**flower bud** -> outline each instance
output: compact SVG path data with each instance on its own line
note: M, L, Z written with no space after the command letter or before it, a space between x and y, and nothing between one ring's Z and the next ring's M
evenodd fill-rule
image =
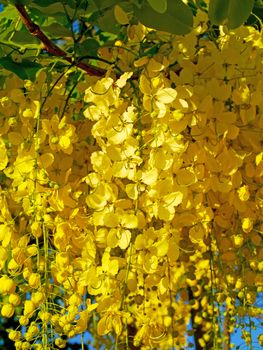
M15 292L16 286L13 280L7 276L5 274L4 276L0 278L0 294L7 295L5 294L10 294Z
M21 337L21 333L18 331L12 330L10 331L8 336L10 340L14 341L18 341Z
M31 316L35 310L35 306L33 302L31 301L33 300L26 300L24 304L24 315L30 317L31 317Z
M22 316L19 318L19 322L21 326L26 326L29 322L29 321L28 317L24 316Z
M39 306L44 300L44 293L39 291L32 293L31 299L33 303L37 306Z
M33 288L38 288L40 286L41 282L41 278L39 274L37 273L32 273L29 277L29 278L28 282L30 287Z
M3 317L10 318L13 316L14 312L14 306L10 304L4 304L1 310L1 313Z
M16 306L20 305L21 301L21 299L19 295L15 293L11 293L13 294L10 294L9 299L9 303L13 305L14 306Z

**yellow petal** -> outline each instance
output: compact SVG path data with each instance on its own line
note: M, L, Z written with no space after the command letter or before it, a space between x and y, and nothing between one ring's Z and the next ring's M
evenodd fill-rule
M160 257L165 256L167 254L168 250L168 241L164 240L162 241L161 241L154 245L154 246L157 250L157 256Z
M262 152L258 154L257 155L255 159L255 163L257 167L261 162L263 158L263 152Z
M143 172L141 180L144 183L148 185L152 185L156 183L158 176L158 170L155 168L152 169L148 171Z
M59 144L63 151L67 150L69 149L71 145L71 141L69 137L64 135L60 137L59 140Z
M245 217L247 218L242 219L242 228L244 232L248 233L252 231L253 227L253 222L249 217Z
M120 222L120 219L118 215L114 213L106 213L104 216L104 225L108 227L112 227L113 228L118 226Z
M114 10L114 15L118 23L122 25L125 25L129 23L129 19L126 13L119 5L115 5Z
M115 86L116 84L119 88L123 88L126 84L127 80L133 75L133 72L124 72L126 73L122 74L120 78L116 81ZM115 8L121 6L116 5Z
M1 312L2 316L7 318L11 318L13 316L14 312L14 310L15 310L13 305L9 304L4 304L2 307Z
M158 207L158 218L165 221L171 221L173 219L174 215L174 209L162 204L161 203Z
M121 236L119 240L119 243L118 244L120 248L124 250L125 249L129 246L131 238L131 232L128 230L121 230L120 235L121 233Z
M171 206L173 207L177 206L182 203L183 197L183 193L179 191L175 192L173 192L168 194L163 197L163 201L165 202L167 206Z
M169 245L167 255L170 262L174 262L178 260L180 254L178 245L176 241L172 239L169 240Z
M121 218L121 224L123 227L131 229L139 227L138 226L138 220L137 216L136 216L132 214L123 214Z
M196 181L197 180L195 175L191 170L187 169L179 169L178 173L177 171L177 176L176 178L179 185L185 186L189 186L195 183Z
M152 72L156 73L154 72L159 72L163 70L165 68L164 65L155 60L156 59L151 58L147 66L147 68L148 72L152 73Z
M198 224L194 226L189 230L189 235L190 239L193 243L197 243L201 241L202 241L206 234L206 232L203 226L204 225Z
M114 248L118 246L119 240L119 229L111 228L113 229L110 229L108 234L107 237L107 246L111 248Z
M87 204L89 208L96 209L101 209L105 207L107 203L107 201L100 195L96 193L94 193L92 194L87 196L86 199L86 204Z
M0 170L1 170L5 169L8 163L8 160L6 148L3 140L2 139L1 137L0 139Z
M138 186L135 182L135 184L130 184L126 185L125 190L129 198L134 199L132 200L136 200L138 197Z
M246 201L248 200L250 196L249 189L247 185L243 185L245 186L240 187L237 192L238 192L238 196L241 201Z
M0 270L4 267L5 263L6 259L7 261L8 255L7 251L4 247L0 246Z
M44 153L46 154L42 154L39 158L39 161L42 167L45 169L51 166L54 161L54 155L51 153Z
M139 60L134 61L134 66L136 67L140 67L148 63L149 62L149 58L146 56L144 56L138 59Z
M10 242L12 235L12 231L10 227L5 224L1 224L0 227L0 241L2 241L2 245L4 248L7 247Z
M17 132L9 132L8 134L8 138L9 142L13 145L19 145L23 142L23 138L21 134Z
M113 276L114 276L118 273L119 267L119 263L117 259L114 259L110 260L110 261L107 267L108 267L109 274Z
M165 104L169 104L169 103L173 102L177 95L177 93L175 89L169 88L165 88L158 90L158 91L155 96L157 100L161 103Z
M102 336L107 334L111 331L112 327L112 325L110 321L108 316L106 315L105 314L98 322L97 327L97 331L98 335Z
M112 325L114 330L117 336L121 334L122 330L122 325L121 320L119 316L115 316L114 318L113 316Z
M151 95L152 91L152 90L149 80L144 76L146 75L142 75L140 76L139 87L142 93L147 95Z

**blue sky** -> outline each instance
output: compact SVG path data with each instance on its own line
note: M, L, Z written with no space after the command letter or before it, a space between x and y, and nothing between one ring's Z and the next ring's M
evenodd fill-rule
M241 328L236 328L232 335L231 336L231 342L235 345L233 349L242 350L253 350L262 349L262 348L259 344L257 339L260 334L263 333L263 318L262 320L254 319L252 317L252 321L254 321L256 326L256 329L251 329L252 339L252 348L250 345L246 345L243 339L242 338L242 332ZM263 299L262 292L257 301L262 307L263 301ZM85 342L92 338L91 337L89 333L87 332L84 337ZM80 336L74 338L69 342L80 342ZM74 30L77 31L78 29L78 24L76 21L74 24ZM249 323L248 317L243 320L244 324ZM0 4L0 13L3 9L3 5ZM247 330L250 331L249 327L247 327ZM191 341L190 337L188 341ZM91 346L89 349L92 350ZM1 343L0 341L0 345L1 347Z
M255 318L251 318L252 322L253 320L256 326L256 329L251 329L248 327L244 328L248 331L252 331L251 332L252 344L246 344L244 340L243 338L242 340L242 332L241 328L237 327L231 335L231 341L234 345L233 350L262 350L262 346L259 345L258 339L257 339L259 335L263 333L263 319L261 320ZM68 342L71 343L80 343L82 337L78 336L73 338ZM84 340L85 344L88 340L92 340L92 339L91 335L87 332L84 336ZM242 319L242 320L244 324L249 324L249 319L247 318ZM259 295L259 299L260 298L257 302L261 304L263 303L262 295ZM188 337L188 341L192 343L194 343L193 337ZM90 346L92 345L89 345L89 350L97 350L94 348ZM237 325L241 322L237 320ZM191 350L196 350L193 348L191 348Z

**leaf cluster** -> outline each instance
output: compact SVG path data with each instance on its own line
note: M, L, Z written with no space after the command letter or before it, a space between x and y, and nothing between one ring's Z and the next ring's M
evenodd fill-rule
M181 0L131 0L127 1L119 0L96 1L90 0L72 1L41 1L37 0L29 1L17 1L3 1L4 9L0 14L0 27L1 31L0 38L1 46L0 50L1 66L17 74L22 78L34 79L36 71L42 61L51 66L64 61L59 58L53 58L53 51L49 51L40 39L29 32L19 17L15 6L25 6L31 19L50 40L50 44L55 44L64 50L65 56L71 56L68 62L72 64L81 63L82 67L86 64L100 65L99 47L112 47L116 39L125 40L125 27L139 22L155 30L162 31L179 35L188 33L192 30L197 10L208 14L211 27L215 33L218 25L225 24L230 28L236 28L246 21L261 28L261 1L247 0L243 1L241 7L238 0L225 1L221 0L202 1L190 0L186 3ZM18 65L23 67L22 71L18 70ZM115 65L113 61L107 64Z

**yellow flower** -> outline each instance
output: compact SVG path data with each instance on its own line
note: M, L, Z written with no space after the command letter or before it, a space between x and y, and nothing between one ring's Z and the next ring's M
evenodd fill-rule
M122 330L122 312L114 311L108 311L99 321L97 325L97 331L99 335L104 335L108 334L111 330L115 330L114 331L118 337L121 334Z
M239 199L242 201L246 201L248 200L250 196L249 189L247 185L243 185L245 186L240 187L237 192L238 192Z
M0 224L0 241L2 241L2 245L5 249L7 247L11 240L13 231L11 226L10 226L6 223L2 224Z
M14 312L14 310L15 310L13 305L11 304L4 304L2 307L1 312L2 316L7 318L11 318L13 316Z
M44 293L40 291L35 291L37 292L33 292L31 298L32 303L37 307L38 306L45 300L45 295Z
M0 270L4 267L5 263L6 259L7 261L8 255L7 251L4 247L0 246Z
M12 294L10 294L9 297L9 303L15 306L16 306L20 305L21 301L21 299L19 295L14 293Z
M36 307L32 300L25 300L24 307L24 316L25 316L30 318L33 314L36 308Z
M77 137L75 133L75 126L67 122L64 116L60 121L58 115L53 115L52 120L46 119L42 119L42 127L44 132L48 135L49 139L49 145L52 151L61 151L67 154L71 154L73 151L73 143L77 142Z
M18 341L21 337L21 333L18 331L12 330L10 331L8 336L10 340L14 341Z
M49 312L42 310L40 312L39 310L38 316L41 320L42 322L47 323L50 321L51 315Z
M37 273L33 273L31 274L30 274L28 282L30 287L35 289L39 287L41 283L41 276Z
M16 286L15 282L10 278L6 275L4 275L4 276L0 278L0 293L4 295L9 294L11 294L15 292Z
M252 231L253 227L253 222L250 218L246 217L247 218L243 218L242 221L242 228L244 232L248 233Z
M8 163L8 159L7 152L5 145L5 144L2 138L0 136L0 170L1 170L5 169Z
M55 344L58 348L62 349L66 347L67 341L68 340L63 340L62 338L59 338L55 339Z
M42 226L40 222L36 222L36 221L32 223L31 226L31 231L33 236L37 238L40 238L42 235L42 229L41 225Z
M35 323L36 322L32 322L28 328L25 334L25 338L27 341L31 341L39 332L39 328L38 327Z

